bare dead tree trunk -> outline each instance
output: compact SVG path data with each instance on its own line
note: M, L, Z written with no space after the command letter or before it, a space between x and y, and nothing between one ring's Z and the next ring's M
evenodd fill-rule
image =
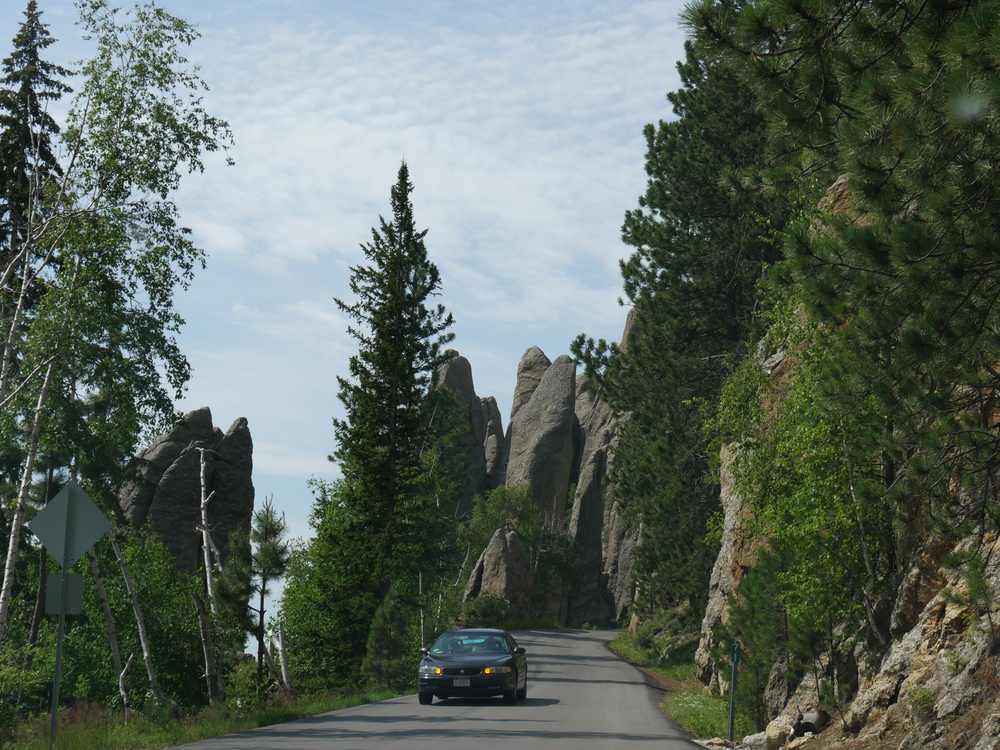
M295 703L288 674L287 655L284 648L283 637L283 626L279 625L282 640L275 639L272 632L268 631L269 644L270 648L264 648L263 655L271 676L278 684L285 698L290 704ZM272 649L276 649L280 655L282 665L280 673L275 663L272 653Z
M218 692L218 678L215 654L210 624L207 611L201 598L197 593L191 593L198 617L205 664L205 675L210 704L215 705L221 702Z
M207 493L205 448L198 448L200 455L200 467L201 499L200 503L203 558L207 594L209 602L209 607L213 616L217 616L217 608L214 590L214 568L218 566L221 571L221 556L211 536L208 515L208 506L215 493Z
M122 701L125 723L129 721L131 705L127 683L124 677L124 669L122 665L114 618L105 589L99 563L92 547L89 551L90 563L101 605L105 615L107 626L113 662Z
M139 603L125 559L121 552L112 528L107 532L123 575L130 598L137 624L144 661L151 689L159 705L171 705L177 718L185 718L185 713L175 701L164 694L157 681L143 617Z

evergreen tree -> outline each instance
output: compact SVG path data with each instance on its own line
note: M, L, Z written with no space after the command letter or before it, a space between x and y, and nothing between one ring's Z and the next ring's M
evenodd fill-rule
M70 76L70 71L41 59L41 52L55 42L42 20L35 0L29 0L18 34L13 38L14 50L2 63L3 77L0 81L0 249L0 268L5 267L28 238L27 222L40 220L40 216L30 217L30 211L40 209L36 198L33 204L30 191L41 192L50 177L63 173L52 150L54 137L61 131L47 110L48 103L71 91L70 87L57 78Z
M635 326L624 348L579 337L572 347L618 412L631 414L621 431L612 478L615 498L644 526L633 573L646 603L666 599L703 600L714 552L703 544L707 519L717 506L718 488L712 483L707 448L702 431L705 405L713 402L732 359L741 357L762 331L756 313L756 284L776 257L770 228L784 223L784 200L767 198L741 190L730 178L735 171L754 165L764 152L764 122L753 96L722 60L702 55L689 41L685 61L677 65L684 87L668 95L678 119L646 126L648 187L637 208L626 214L622 237L635 250L621 265L625 295L635 309Z
M887 503L912 521L931 497L950 504L959 477L968 488L986 488L984 501L964 505L960 512L982 528L992 525L998 490L990 478L1000 466L1000 431L992 417L1000 390L999 285L995 271L1000 252L995 229L1000 219L1000 87L995 70L1000 48L1000 5L988 1L816 4L793 1L733 3L704 0L690 6L686 17L704 41L729 58L765 104L773 146L768 167L757 176L763 185L810 185L821 175L824 190L836 175L845 175L850 206L796 222L787 235L784 281L799 287L806 310L823 324L838 358L829 365L825 389L843 400L845 413L872 398L882 422L876 442L881 466L858 485L858 492L865 503ZM907 530L897 536L894 554L905 560L918 536Z
M219 596L223 606L223 616L230 620L242 620L246 632L254 635L258 645L257 687L263 686L266 642L266 597L272 593L271 585L285 575L291 550L289 542L283 538L287 529L284 514L279 517L273 505L273 498L268 497L254 515L250 531L238 529L230 535L223 572L218 581ZM247 600L253 602L247 607Z
M361 245L369 264L353 266L350 287L357 299L352 304L337 299L336 303L354 321L348 332L359 342L359 352L350 359L350 378L337 377L347 419L334 419L338 448L330 458L340 465L344 479L332 486L318 485L318 502L312 517L317 536L293 560L293 571L284 603L290 640L315 664L331 665L324 674L308 668L307 674L326 681L358 681L374 615L394 585L400 597L417 599L417 573L439 568L448 557L449 542L441 524L453 514L455 483L439 473L451 462L436 460L441 438L454 432L454 396L444 389L430 390L431 374L446 358L440 347L454 337L444 331L453 321L441 305L429 307L429 299L439 293L440 279L436 266L428 259L424 241L426 230L418 232L414 222L408 168L403 161L391 193L392 219L372 229L372 241ZM306 609L323 612L319 621Z

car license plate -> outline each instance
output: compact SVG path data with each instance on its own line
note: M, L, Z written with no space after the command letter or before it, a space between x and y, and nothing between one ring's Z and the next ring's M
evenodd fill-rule
M453 680L453 687L470 687L470 678L457 678Z

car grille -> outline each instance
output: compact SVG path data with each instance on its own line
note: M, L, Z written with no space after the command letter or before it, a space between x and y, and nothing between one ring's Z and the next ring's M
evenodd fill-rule
M453 676L474 676L482 674L482 668L467 667L445 667L443 670L443 674Z

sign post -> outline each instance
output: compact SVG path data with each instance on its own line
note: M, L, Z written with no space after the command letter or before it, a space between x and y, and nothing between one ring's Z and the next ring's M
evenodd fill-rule
M58 627L50 729L50 750L54 747L57 728L57 719L62 651L69 579L68 569L112 526L110 521L74 481L70 480L66 485L27 525L49 550L61 553L61 568L58 607ZM82 591L82 587L74 582L73 588ZM78 604L73 609L75 615Z
M728 738L730 742L734 742L735 718L735 694L737 682L737 667L740 657L741 652L740 643L734 639L731 646L731 662L732 666L730 692L729 721L729 734Z

